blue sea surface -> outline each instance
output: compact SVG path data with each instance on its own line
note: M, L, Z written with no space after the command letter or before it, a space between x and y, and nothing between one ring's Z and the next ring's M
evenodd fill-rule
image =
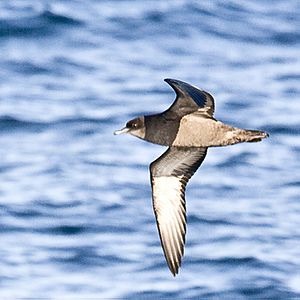
M167 0L124 1L68 0L1 0L0 8L0 299L30 298L73 299L79 298L178 299L277 299L300 298L300 26L300 2L296 0L211 1ZM162 80L167 77L183 80L210 92L216 99L216 119L243 128L269 131L270 138L262 142L210 149L204 163L190 181L186 192L188 227L185 254L179 274L175 279L167 268L160 244L152 208L148 165L164 152L165 148L128 136L113 136L113 131L124 126L126 121L136 116L160 112L170 106L174 99L174 91Z

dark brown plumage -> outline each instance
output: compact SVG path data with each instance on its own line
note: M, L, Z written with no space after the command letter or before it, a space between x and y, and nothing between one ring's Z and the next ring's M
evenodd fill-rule
M224 146L244 142L257 142L269 136L264 131L241 129L224 124L213 117L215 106L213 97L208 93L184 82L172 79L164 79L176 91L176 98L172 105L165 111L158 114L140 117L127 122L126 127L114 133L117 134L128 133L147 141L169 147L167 151L157 159L151 163L150 168L153 206L162 247L169 268L174 276L178 273L184 251L186 228L185 190L187 182L199 167L205 158L208 147Z

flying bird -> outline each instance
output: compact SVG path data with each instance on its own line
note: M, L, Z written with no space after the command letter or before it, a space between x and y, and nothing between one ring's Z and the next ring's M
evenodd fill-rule
M264 131L240 129L223 123L213 117L215 108L214 99L209 93L182 81L173 79L164 79L173 88L176 94L176 98L172 105L164 112L152 115L141 116L127 122L123 129L115 131L114 135L128 133L146 141L168 147L167 151L149 165L150 167L153 207L161 243L168 267L174 276L178 273L184 251L186 228L186 216L185 193L186 186L189 180L200 166L205 158L208 147L226 146L244 142L257 142L269 136Z

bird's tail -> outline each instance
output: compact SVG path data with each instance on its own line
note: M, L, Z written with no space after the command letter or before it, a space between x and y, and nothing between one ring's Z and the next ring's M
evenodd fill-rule
M265 138L269 137L269 134L263 131L253 130L243 130L243 136L244 142L258 142Z

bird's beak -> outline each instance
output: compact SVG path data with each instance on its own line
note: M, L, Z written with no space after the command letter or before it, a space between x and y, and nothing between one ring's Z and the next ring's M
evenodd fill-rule
M131 130L129 128L125 127L119 130L116 130L114 133L114 135L124 134L129 132Z

